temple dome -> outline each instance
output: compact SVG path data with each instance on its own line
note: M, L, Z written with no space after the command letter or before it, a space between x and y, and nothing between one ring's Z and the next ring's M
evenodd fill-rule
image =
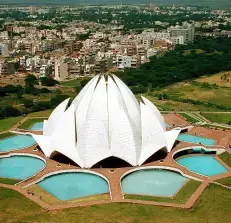
M94 165L103 160L110 157L116 157L125 161L133 166L141 165L151 156L164 147L169 152L172 148L180 130L176 130L166 131L164 119L154 104L142 96L142 102L139 103L134 95L126 85L117 77L113 75L103 76L105 75L98 75L91 79L88 83L81 91L68 108L69 98L56 107L48 119L44 121L43 135L32 135L46 156L51 157L54 152L59 152L72 160L82 168L90 168Z

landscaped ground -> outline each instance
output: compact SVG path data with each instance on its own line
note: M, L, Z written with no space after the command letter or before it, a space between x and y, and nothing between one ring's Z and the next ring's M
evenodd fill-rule
M12 117L14 118L9 118L0 120L0 133L4 131L8 131L7 130L15 125L20 121L21 121L23 117Z
M0 183L11 185L13 185L21 181L19 180L10 179L4 178L0 178Z
M202 113L203 116L212 122L221 123L227 124L231 123L231 112L229 113L221 113L223 114L219 113Z
M224 185L231 187L231 177L229 177L227 178L221 179L216 182L218 182Z
M231 155L229 154L227 153L229 152L225 152L217 156L221 159L223 160L221 161L224 161L227 165L231 167Z
M31 223L66 223L70 222L93 223L101 222L110 223L141 223L139 222L151 223L226 223L230 222L231 214L231 192L216 185L210 185L203 193L192 209L187 209L183 210L181 209L151 206L132 204L106 204L98 206L85 207L81 207L51 212L45 211L31 201L14 191L7 189L0 188L0 196L1 200L0 205L0 216L1 222L8 223L16 222Z
M203 105L196 105L188 103L178 102L180 101L166 100L158 100L157 97L153 96L154 95L149 95L143 94L143 96L144 96L155 104L159 109L159 110L172 111L213 111L214 109L208 107Z
M24 129L28 129L32 127L32 125L36 123L37 122L43 122L44 120L44 118L31 118L29 119L28 119L19 126L19 128Z
M225 106L230 108L231 106L230 93L231 95L231 76L221 79L224 75L224 73L220 73L213 75L205 76L201 78L190 81L182 82L171 85L164 88L161 88L157 90L152 91L145 95L147 97L161 108L165 110L184 111L216 111L220 110L219 105ZM157 94L167 94L167 98L162 100L158 100ZM191 101L186 102L185 100L183 104L183 102L179 100L179 98L187 100L188 99L195 101L196 103L192 103ZM207 105L210 103L214 104L216 106ZM203 103L197 103L199 101ZM231 73L231 72L225 72L227 73Z
M16 134L9 132L5 132L7 133L0 134L0 139L3 139L14 135Z
M198 120L192 117L186 113L180 113L182 117L183 115L184 119L185 117L187 121L193 123L197 123L198 121Z
M231 72L229 71L225 72L222 72L214 75L210 75L204 76L196 80L199 82L203 83L204 82L208 82L206 83L212 84L216 83L217 85L222 86L231 87L231 77L230 79ZM222 78L226 73L227 77L228 78Z
M36 112L28 114L29 117L50 117L48 116L52 113L53 109L48 109L50 110L39 111L41 112Z

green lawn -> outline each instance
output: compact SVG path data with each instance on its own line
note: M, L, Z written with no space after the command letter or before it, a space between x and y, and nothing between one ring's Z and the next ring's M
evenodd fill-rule
M76 80L73 80L62 82L61 83L62 86L71 87L75 87L80 84L80 80L78 79L74 79Z
M9 132L1 134L0 135L0 139L6 138L12 136L16 134Z
M197 105L189 103L185 103L171 100L158 100L156 96L155 95L154 97L155 93L154 91L150 96L150 94L146 94L142 95L144 96L156 105L160 110L169 111L214 111L214 109L203 105ZM137 95L138 100L140 97L140 95Z
M34 124L37 122L43 122L44 120L44 118L31 118L29 119L28 119L19 126L19 128L24 129L28 129Z
M206 103L210 102L217 105L223 105L229 107L231 106L230 93L231 95L231 88L229 87L225 88L221 87L215 88L204 88L192 81L190 81L186 83L182 82L167 86L167 87L160 89L162 93L164 93L168 94L172 98L174 97L178 99L180 98L189 99L193 100L198 101L198 100L203 102ZM214 110L220 110L215 108L214 108ZM204 110L202 111L207 111L208 109Z
M0 183L11 185L13 185L19 182L19 180L10 179L4 178L0 178Z
M231 113L202 113L202 114L204 117L212 122L227 124L230 122L231 122Z
M229 178L226 178L218 180L216 181L220 183L228 186L231 187L231 177L227 177Z
M15 125L24 118L20 116L21 117L15 117L3 119L0 120L0 133L4 131L6 131L13 127Z
M227 165L231 167L231 155L227 152L225 152L217 156L221 159L221 160L225 162Z
M180 113L180 115L181 115L185 118L186 118L188 122L195 123L200 122L198 120L185 113Z
M53 110L54 109L48 109L50 110L39 111L41 112L36 112L28 114L29 117L49 117Z
M196 181L192 180L190 180L187 183L179 192L174 198L155 197L151 196L135 195L125 195L125 198L129 199L144 200L162 202L177 203L181 203L183 204L187 202L187 201L193 193L194 193L201 183L201 182Z
M44 210L17 192L7 189L0 188L0 196L1 200L0 205L0 216L1 222L8 223L16 222L31 223L66 223L70 222L93 223L144 223L200 223L226 223L230 222L231 214L230 210L231 206L231 192L216 185L210 185L203 193L193 208L184 210L182 209L161 207L144 205L128 204L110 204L98 205L87 207L80 207L50 212Z
M205 127L209 128L212 127L213 128L222 129L231 130L231 128L227 127L224 127L210 124L204 124L200 126Z

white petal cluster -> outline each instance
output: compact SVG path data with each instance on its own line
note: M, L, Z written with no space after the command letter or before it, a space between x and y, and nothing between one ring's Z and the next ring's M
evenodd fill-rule
M43 135L32 135L42 150L47 157L52 157L54 153L61 153L72 160L83 168L90 168L94 165L103 160L110 157L116 157L125 161L133 166L141 165L151 156L161 149L166 148L168 152L171 150L178 135L181 130L173 130L166 132L164 119L156 107L146 98L142 97L143 102L139 103L128 87L117 77L113 75L106 76L102 75L97 75L87 84L73 101L71 105L67 108L69 98L61 103L52 113L48 120L44 121Z

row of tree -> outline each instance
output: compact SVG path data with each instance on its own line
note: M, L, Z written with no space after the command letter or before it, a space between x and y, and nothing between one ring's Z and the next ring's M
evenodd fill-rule
M206 38L198 37L196 41L185 46L178 45L175 50L169 51L162 56L155 56L150 58L150 62L142 65L139 69L129 69L124 72L118 72L117 75L129 86L133 89L137 90L141 93L147 92L151 88L155 88L164 87L171 84L182 81L196 78L206 74L214 74L222 71L226 71L231 70L231 38Z

